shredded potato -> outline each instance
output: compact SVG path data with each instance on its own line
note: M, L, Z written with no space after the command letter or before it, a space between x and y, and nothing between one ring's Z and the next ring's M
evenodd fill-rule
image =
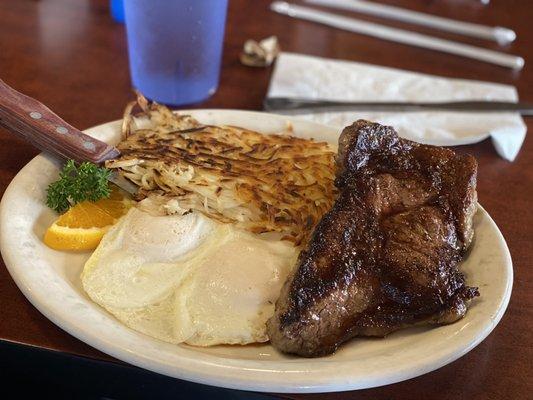
M279 232L286 239L298 244L304 241L325 212L331 208L335 196L334 177L334 151L328 144L286 135L269 135L231 126L216 126L204 125L189 116L171 112L168 108L148 101L139 95L138 103L143 113L133 116L134 103L126 108L122 132L122 142L117 146L121 153L119 159L107 161L106 166L118 170L123 176L139 186L139 198L149 197L165 204L164 208L167 213L184 213L195 210L224 223L234 223L243 228L256 233Z

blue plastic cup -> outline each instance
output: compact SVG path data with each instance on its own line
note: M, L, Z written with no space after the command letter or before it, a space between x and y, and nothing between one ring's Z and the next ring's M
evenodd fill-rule
M110 8L111 14L113 18L116 22L123 23L125 22L124 11L124 7L123 0L110 0Z
M164 104L177 105L189 104L202 101L214 94L218 86L227 6L227 0L124 0L130 67L133 85L148 98Z

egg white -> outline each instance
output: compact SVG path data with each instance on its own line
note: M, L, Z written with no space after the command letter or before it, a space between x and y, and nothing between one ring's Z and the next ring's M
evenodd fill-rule
M167 342L206 346L221 344L243 344L268 341L265 323L272 314L281 287L295 262L297 251L290 243L264 239L256 235L236 229L232 225L217 223L198 213L190 213L185 215L155 216L133 207L120 221L107 232L102 241L85 265L81 278L84 289L92 299L129 327L143 333Z

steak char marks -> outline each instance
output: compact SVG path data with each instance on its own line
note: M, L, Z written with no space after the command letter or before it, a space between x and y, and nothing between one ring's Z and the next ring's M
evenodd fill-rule
M465 316L468 301L479 294L476 288L466 286L458 266L473 238L472 220L476 209L476 185L477 163L473 157L459 155L445 148L423 145L400 138L392 128L361 120L344 129L339 140L336 184L340 194L334 205L317 226L306 248L300 254L296 268L285 284L278 299L274 316L267 322L268 332L272 344L281 351L311 357L332 353L342 343L356 336L383 336L410 325L451 323Z

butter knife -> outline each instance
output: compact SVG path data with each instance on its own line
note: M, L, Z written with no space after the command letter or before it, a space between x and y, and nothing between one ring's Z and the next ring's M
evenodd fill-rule
M298 98L275 97L268 97L263 101L264 110L268 111L281 112L287 114L321 113L330 112L355 111L390 112L412 112L435 111L462 112L489 113L518 113L524 116L533 116L533 104L496 101L465 101L443 102L350 102L319 100Z

